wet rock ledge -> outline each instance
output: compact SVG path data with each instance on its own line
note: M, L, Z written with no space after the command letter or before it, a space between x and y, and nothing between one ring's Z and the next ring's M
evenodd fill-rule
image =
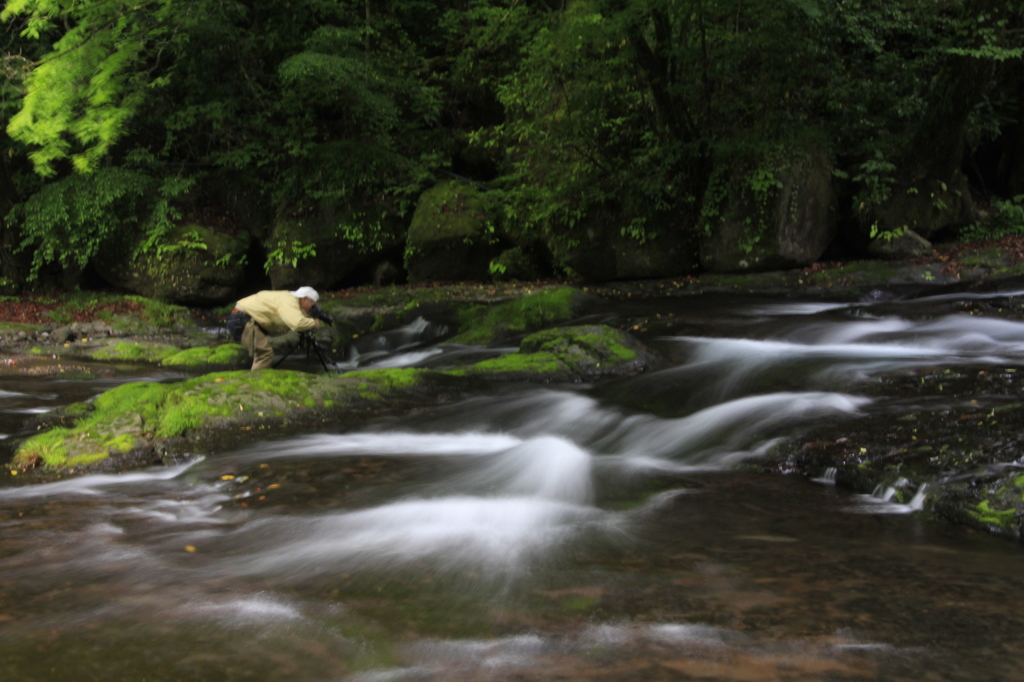
M601 325L550 329L525 337L519 351L465 367L441 371L405 368L353 371L340 375L278 370L216 372L175 384L129 383L98 395L92 402L72 404L46 416L45 429L21 443L11 463L12 471L73 472L96 469L122 469L174 460L186 453L208 452L227 442L237 443L253 439L258 431L328 420L359 419L371 414L390 413L448 401L467 393L483 380L495 381L578 382L636 373L645 370L653 359L644 346L624 332Z
M887 390L903 396L908 407L903 412L875 414L868 411L856 420L809 429L774 447L765 459L751 466L769 471L834 481L837 487L893 503L907 505L930 517L1018 540L1024 539L1024 405L1018 392L1024 377L1024 366L963 368L922 370L886 380ZM937 410L928 410L929 399L942 395L956 406Z

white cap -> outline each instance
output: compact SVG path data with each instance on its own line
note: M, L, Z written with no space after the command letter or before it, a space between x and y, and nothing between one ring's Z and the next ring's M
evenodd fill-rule
M316 290L308 286L303 286L290 293L297 298L309 298L315 303L319 300L319 295Z

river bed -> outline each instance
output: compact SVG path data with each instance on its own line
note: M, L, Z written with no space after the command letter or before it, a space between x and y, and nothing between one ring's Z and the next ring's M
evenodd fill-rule
M886 394L886 379L927 368L988 367L1013 375L1024 366L1024 325L1012 315L984 314L976 305L1014 303L1019 291L860 304L725 297L614 302L585 319L631 327L665 359L653 372L596 386L497 385L463 402L358 424L326 424L318 433L275 435L232 452L202 452L180 465L119 474L94 474L26 485L14 476L0 491L0 679L7 680L709 680L1008 680L1024 678L1024 578L1020 545L982 533L918 518L915 505L837 490L827 479L759 474L747 468L774 444L811 425L850 423L909 410L907 395ZM28 415L88 397L126 380L176 381L182 377L134 367L57 367L57 359L39 359L32 370L0 371L0 431L16 436ZM473 350L423 345L374 356L374 363L440 366ZM1004 392L936 397L928 409L967 399L998 406L1017 399L1012 382Z

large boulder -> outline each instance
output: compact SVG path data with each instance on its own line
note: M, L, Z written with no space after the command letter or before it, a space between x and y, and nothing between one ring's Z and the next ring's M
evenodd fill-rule
M493 226L475 187L470 184L453 181L445 181L424 192L418 203L409 229L406 250L406 262L410 282L477 280L490 280L490 263L500 252Z
M291 208L279 211L276 220L264 242L269 266L268 271L273 289L290 289L304 285L324 290L334 288L353 273L380 259L382 254L400 247L404 226L397 215L384 212L368 201L354 200L344 205L335 200L324 200L307 209Z
M795 152L768 175L762 171L751 173L745 169L719 172L706 193L704 212L706 223L701 235L700 258L704 268L711 272L767 271L802 267L812 264L821 256L836 234L836 214L832 189L832 163L827 153L818 147Z
M491 263L491 269L492 279L496 282L522 281L539 280L550 274L543 259L536 254L533 249L517 246L501 252Z
M182 305L203 306L220 305L234 298L245 279L245 258L250 242L248 232L233 233L193 223L185 223L176 227L163 236L160 242L143 252L138 252L144 234L122 235L108 241L92 262L97 273L110 284L145 297Z
M688 275L697 269L697 246L686 215L667 212L650 216L642 227L629 228L632 218L616 202L607 202L592 208L583 215L570 227L549 228L547 244L557 264L588 280L598 282L632 279L652 279Z
M943 180L932 177L917 181L908 186L894 188L889 199L881 204L863 208L860 212L863 229L871 228L880 233L898 233L908 228L927 240L940 233L969 225L977 221L978 214L974 204L967 179L962 172L956 170Z

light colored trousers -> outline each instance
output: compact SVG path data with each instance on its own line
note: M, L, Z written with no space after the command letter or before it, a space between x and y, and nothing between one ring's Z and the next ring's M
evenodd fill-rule
M241 343L248 351L253 358L252 370L266 369L271 367L274 357L274 352L269 343L267 335L250 319L243 330L241 339Z

